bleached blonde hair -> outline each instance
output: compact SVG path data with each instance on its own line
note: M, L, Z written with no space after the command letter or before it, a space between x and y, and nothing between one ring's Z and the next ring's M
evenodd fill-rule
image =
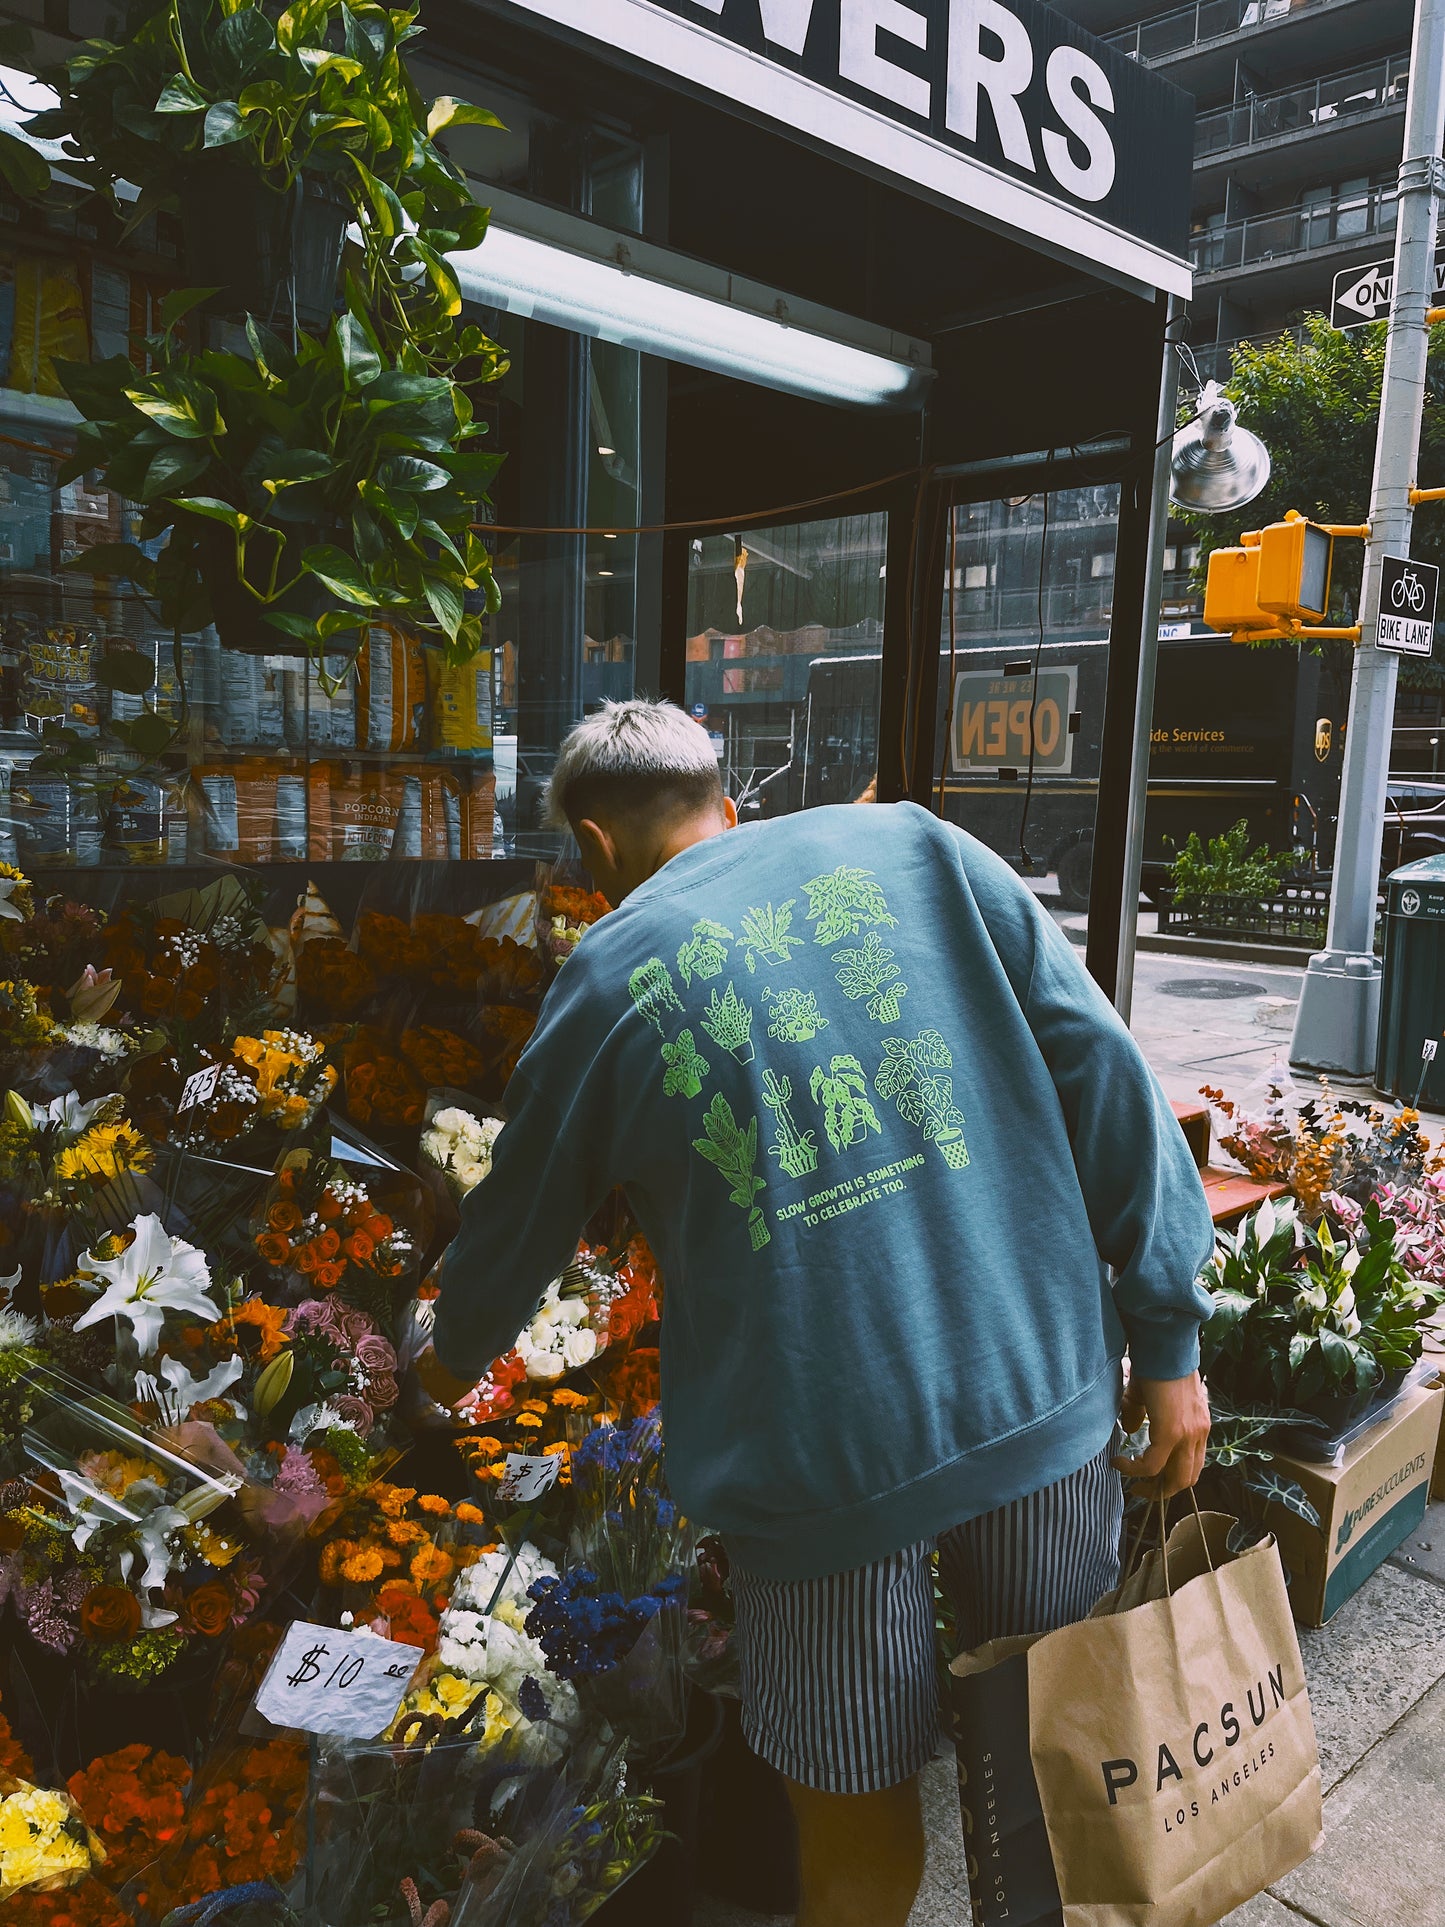
M611 815L720 807L723 795L716 753L706 731L671 701L639 698L606 702L572 729L562 743L547 789L546 821L555 829L600 813Z

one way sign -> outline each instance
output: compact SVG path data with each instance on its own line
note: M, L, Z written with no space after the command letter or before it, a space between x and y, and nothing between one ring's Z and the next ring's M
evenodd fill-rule
M1393 290L1393 258L1361 268L1357 267L1340 271L1334 276L1331 312L1331 325L1343 330L1388 318ZM1436 255L1434 271L1434 299L1438 305L1445 294L1445 250Z

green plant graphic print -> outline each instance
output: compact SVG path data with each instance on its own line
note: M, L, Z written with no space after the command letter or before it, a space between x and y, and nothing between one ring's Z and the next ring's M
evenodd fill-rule
M817 1169L819 1157L813 1132L800 1132L789 1108L792 1092L791 1080L785 1076L780 1078L769 1068L762 1075L762 1102L774 1113L776 1121L775 1140L768 1155L778 1158L782 1169L789 1177L796 1179L810 1174Z
M680 947L677 956L677 966L685 985L690 987L693 976L709 979L719 976L727 965L728 946L733 940L733 933L721 924L708 920L701 920L694 924L691 938Z
M738 1063L747 1064L753 1060L754 1048L750 1037L753 1015L751 1008L738 998L730 980L721 998L716 990L712 991L707 1011L703 1013L700 1020L703 1028L721 1048L730 1052Z
M866 925L896 925L897 919L890 914L881 888L869 870L840 865L834 872L814 878L803 885L809 901L808 916L815 924L814 943L830 946L847 937L857 936Z
M725 1096L720 1092L715 1095L703 1120L706 1136L693 1141L694 1149L716 1167L729 1184L731 1202L748 1212L748 1227L752 1249L756 1252L771 1241L763 1211L754 1203L758 1193L766 1189L766 1180L755 1174L759 1120L753 1116L745 1131L740 1128Z
M790 960L791 948L803 948L803 939L790 935L793 907L797 899L789 899L776 908L771 904L748 909L741 922L739 941L744 945L744 958L749 974L755 973L757 958L775 966L786 965Z
M913 1039L891 1038L884 1040L885 1057L873 1082L878 1096L894 1103L903 1119L921 1130L926 1142L934 1143L952 1169L962 1169L971 1162L962 1133L965 1119L953 1102L952 1077L944 1074L952 1069L952 1054L939 1032L929 1028Z
M782 1041L793 1042L810 1042L823 1029L828 1027L828 1020L821 1015L814 992L791 988L778 992L765 987L763 997L770 1007L769 1036Z
M837 1055L832 1058L828 1070L815 1066L810 1081L810 1094L814 1103L823 1105L826 1134L835 1151L840 1152L865 1140L870 1130L881 1135L881 1123L869 1100L866 1074L857 1058L850 1055Z
M900 1001L907 993L907 985L896 981L901 974L898 966L892 962L895 952L884 946L874 930L865 935L861 948L835 952L832 961L841 966L837 973L837 980L845 996L852 1000L868 999L866 1007L870 1017L882 1024L897 1023L901 1018Z
M663 1083L664 1095L681 1095L690 1098L700 1095L703 1081L709 1073L710 1065L696 1050L692 1030L684 1028L674 1043L663 1042L661 1055L666 1067Z
M666 964L654 956L631 972L628 983L629 994L637 1010L658 1032L665 1040L664 1017L668 1011L684 1012Z

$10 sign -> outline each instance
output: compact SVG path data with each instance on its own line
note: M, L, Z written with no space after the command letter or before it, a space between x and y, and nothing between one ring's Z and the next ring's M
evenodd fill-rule
M275 1655L256 1696L256 1709L275 1725L357 1739L376 1739L390 1726L422 1657L419 1649L385 1639L368 1630L344 1631L303 1622L293 1622Z

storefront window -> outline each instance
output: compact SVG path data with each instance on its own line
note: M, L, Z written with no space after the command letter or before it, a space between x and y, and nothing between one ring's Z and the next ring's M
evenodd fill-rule
M713 736L726 786L745 817L777 815L818 804L855 801L876 777L882 654L887 516L869 514L694 538L690 565L686 687L686 704Z
M1041 895L1064 914L1087 910L1103 727L1119 489L1113 484L960 506L955 515L956 568L951 629L945 601L939 732L944 813L1028 876Z

